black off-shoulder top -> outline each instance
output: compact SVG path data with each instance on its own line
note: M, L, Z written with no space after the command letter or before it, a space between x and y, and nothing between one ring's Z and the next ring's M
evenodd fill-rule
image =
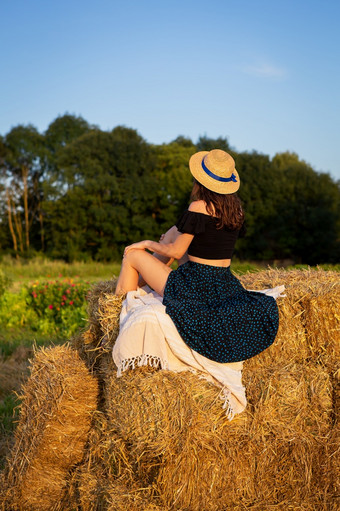
M194 237L188 249L188 255L206 259L231 259L234 249L240 230L231 230L225 226L219 230L217 227L217 218L201 213L193 212L186 210L180 217L175 225L181 233L193 234ZM244 227L240 228L243 232Z

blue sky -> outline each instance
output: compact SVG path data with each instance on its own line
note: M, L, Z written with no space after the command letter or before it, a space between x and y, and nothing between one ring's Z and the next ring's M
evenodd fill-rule
M271 155L288 150L295 152L316 170L330 172L334 178L340 179L340 152L337 147L340 131L340 33L339 29L340 5L339 0L205 0L174 0L168 1L138 0L2 0L0 7L1 28L0 37L0 134L5 135L14 125L33 123L41 132L58 116L67 112L81 116L106 131L120 124L135 128L150 143L168 142L180 135L189 136L195 142L200 135L227 137L235 150L255 150Z

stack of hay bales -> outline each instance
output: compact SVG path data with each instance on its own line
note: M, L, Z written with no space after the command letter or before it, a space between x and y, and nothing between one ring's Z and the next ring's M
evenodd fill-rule
M87 366L97 378L100 389L100 398L87 445L81 462L69 475L68 486L60 500L74 502L82 510L183 511L272 510L335 510L339 504L335 497L339 494L338 423L336 413L340 333L339 328L340 285L338 273L319 270L270 270L244 276L240 279L247 289L262 289L285 284L287 297L279 299L280 327L276 341L272 347L244 364L244 383L247 389L248 405L246 411L230 421L226 418L216 387L192 373L174 373L147 368L127 371L117 380L110 351L117 335L117 319L121 305L113 295L115 285L111 282L99 284L91 293L89 328L74 340L74 345Z
M76 351L65 345L38 351L31 366L31 375L23 388L19 423L15 433L15 442L9 457L7 466L1 478L0 491L1 510L45 511L53 509L66 509L62 502L67 486L71 469L83 459L85 446L91 428L93 412L97 409L98 385L96 380L90 373Z

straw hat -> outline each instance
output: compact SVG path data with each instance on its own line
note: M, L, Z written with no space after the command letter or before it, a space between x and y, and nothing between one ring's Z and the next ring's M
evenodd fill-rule
M219 149L215 149L210 151L200 151L191 156L189 163L189 167L192 174L196 180L210 190L222 194L230 194L235 192L239 189L240 183L239 175L235 168L235 160L226 152Z

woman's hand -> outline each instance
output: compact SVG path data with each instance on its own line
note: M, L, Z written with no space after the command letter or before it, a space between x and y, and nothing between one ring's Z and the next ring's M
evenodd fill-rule
M135 243L132 244L126 247L124 251L123 257L125 257L127 253L131 250L136 249L143 249L143 250L147 248L147 240L145 240Z

